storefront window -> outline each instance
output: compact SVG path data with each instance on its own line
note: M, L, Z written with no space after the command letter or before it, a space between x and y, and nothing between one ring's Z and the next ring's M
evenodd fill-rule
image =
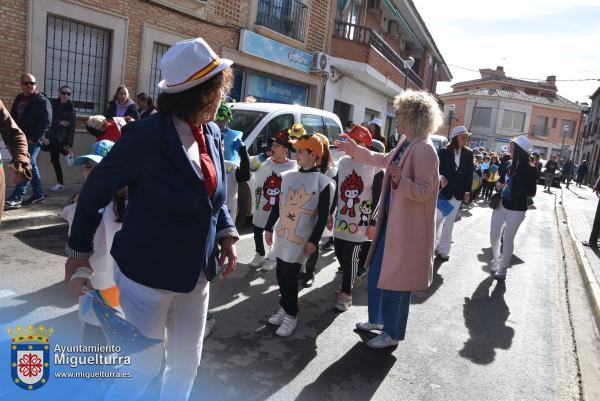
M248 73L246 77L246 94L255 97L260 102L283 103L287 104L306 105L308 90L306 86L298 85L285 81L280 80L270 77Z
M243 71L241 70L233 68L233 72L234 78L234 83L228 97L229 97L228 101L233 101L238 102L242 101Z

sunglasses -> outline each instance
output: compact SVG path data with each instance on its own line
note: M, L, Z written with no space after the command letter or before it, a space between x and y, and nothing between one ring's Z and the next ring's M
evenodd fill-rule
M26 81L22 81L21 84L24 85L36 85L36 82Z
M63 95L69 96L72 94L69 92L61 91L59 92Z

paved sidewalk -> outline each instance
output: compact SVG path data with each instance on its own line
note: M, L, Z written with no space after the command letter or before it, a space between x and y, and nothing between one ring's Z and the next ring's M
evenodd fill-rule
M582 246L582 241L588 240L592 227L596 209L599 199L589 187L584 187L578 188L573 185L568 189L563 186L562 193L562 197L563 207L573 242L573 246L579 265L597 325L600 331L600 250Z
M4 215L0 224L0 230L5 230L30 226L38 226L62 223L66 223L60 216L62 210L68 203L69 198L81 189L81 185L76 184L74 185L67 185L62 191L56 192L49 191L49 187L44 187L45 201L41 204L25 206L15 209L9 209L4 211ZM12 188L7 188L7 197L12 192Z

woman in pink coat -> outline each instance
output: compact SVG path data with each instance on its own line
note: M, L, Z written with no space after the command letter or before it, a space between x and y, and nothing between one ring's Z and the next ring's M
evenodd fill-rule
M380 154L358 147L349 137L346 142L336 141L334 145L359 161L386 169L378 210L376 232L366 265L370 267L368 275L368 301L369 321L355 325L361 330L381 330L381 334L370 340L366 345L372 348L384 348L397 345L404 338L410 303L411 292L426 289L432 282L436 207L439 185L437 152L428 136L442 124L442 115L434 98L426 92L407 91L395 99L397 130L404 135L394 150L386 154Z

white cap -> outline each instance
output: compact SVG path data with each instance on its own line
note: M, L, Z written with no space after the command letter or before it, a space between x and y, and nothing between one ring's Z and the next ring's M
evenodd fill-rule
M524 134L513 139L512 138L512 142L513 142L526 152L529 153L532 151L533 147L532 143L529 140Z
M368 124L373 124L379 126L381 129L383 125L383 124L381 120L382 119L377 118L373 118L371 122Z
M451 139L459 135L465 134L469 136L472 134L470 133L469 133L465 126L457 126L452 129L450 139Z
M178 42L173 45L162 57L160 64L163 80L159 82L158 87L167 93L176 93L184 91L206 81L234 63L228 59L220 59L203 38L196 38Z

